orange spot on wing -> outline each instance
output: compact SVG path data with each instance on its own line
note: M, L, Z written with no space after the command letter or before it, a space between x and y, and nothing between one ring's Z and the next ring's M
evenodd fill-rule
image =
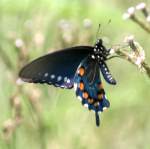
M103 93L99 93L98 95L98 99L101 100L103 99Z
M87 92L83 92L83 98L87 99L89 95L88 94Z
M81 68L79 68L78 72L80 76L83 76L85 72L85 70L82 66Z
M91 98L89 98L88 101L88 103L93 104L94 100Z
M100 89L103 89L103 84L101 83L98 85Z
M84 89L84 83L82 82L80 82L79 87L81 91Z

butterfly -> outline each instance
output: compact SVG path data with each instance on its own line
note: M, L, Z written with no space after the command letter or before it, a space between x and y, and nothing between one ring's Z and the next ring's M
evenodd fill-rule
M106 96L104 88L101 80L100 71L107 83L114 85L116 84L116 80L112 76L106 63L110 54L110 49L104 48L102 39L98 39L94 46L76 46L53 52L38 58L34 60L22 68L20 72L19 71L19 76L23 81L31 83L46 83L50 85L54 85L55 87L59 87L63 88L70 89L74 87L77 98L81 101L82 105L95 112L96 121L96 125L99 126L100 124L99 112L102 112L110 106L110 104Z

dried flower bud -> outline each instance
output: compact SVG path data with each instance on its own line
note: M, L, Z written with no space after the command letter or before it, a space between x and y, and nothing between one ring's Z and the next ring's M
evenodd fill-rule
M18 48L20 48L24 46L24 43L22 39L20 38L19 38L15 40L15 46Z
M131 50L123 51L125 50L121 50L122 55L123 53L124 58L125 58L131 62L132 63L136 65L137 65L137 67L141 70L139 71L143 71L144 69L143 64L145 60L145 54L144 50L140 44L134 40L134 36L133 35L125 37L125 42L129 44L128 45L130 49Z
M90 28L92 25L92 21L91 20L86 18L86 19L83 20L83 26L86 28Z
M44 38L43 34L41 32L37 32L34 36L34 41L37 46L42 46L43 44L45 39Z
M21 85L25 83L24 80L23 82L21 78L18 78L16 81L16 83L17 85Z
M13 119L8 119L8 120L4 122L3 127L3 133L4 139L8 141L10 139L15 128L15 123Z
M145 58L145 54L144 50L140 45L138 42L133 41L132 44L130 42L130 47L132 48L133 52L130 53L130 57L134 63L134 64L138 66L138 68L140 68L141 70L142 66L143 61L144 63ZM132 54L132 58L131 56Z
M22 120L22 116L21 113L17 113L17 115L15 117L15 122L16 126L19 126L22 122L23 118Z
M20 99L17 95L14 99L13 104L14 104L14 108L17 110L21 110L21 104Z
M130 18L134 16L135 10L135 8L134 7L130 7L129 9L128 7L127 13L126 11L123 15L123 19L125 20Z
M141 3L141 5L139 5L138 9L139 7L139 11L140 9L146 18L149 16L149 13L147 9L146 8L146 4L145 3Z
M4 122L3 127L3 132L6 133L10 130L13 129L14 129L14 121L12 119L8 119L8 120Z
M123 15L123 19L126 20L130 18L130 14L128 13L124 13Z
M143 48L138 42L134 42L135 45L137 49L138 53L138 55L141 59L141 61L144 61L145 59L145 52Z
M130 16L134 15L135 11L135 8L134 7L130 7L130 9L129 7L127 11Z
M59 21L58 26L59 28L65 31L66 30L70 29L71 27L71 23L68 21L64 19L63 19Z
M136 6L137 11L138 10L142 10L146 8L146 4L144 2L142 2L140 3Z
M64 32L62 38L63 36L63 40L67 43L69 44L72 43L73 39L73 37L71 33L72 32L67 31L69 32Z
M134 36L132 35L128 36L127 35L124 39L124 42L127 43L128 43L134 40Z
M28 95L29 98L28 98L34 110L39 111L37 112L41 112L41 107L42 109L39 99L41 95L41 91L37 88L34 87L33 89L28 92L29 97Z
M41 91L37 88L35 88L31 91L33 92L30 92L32 98L36 100L36 99L40 98L41 94Z
M115 49L111 48L109 53L112 54L116 53L115 52Z
M148 23L149 22L150 24L150 15L148 15L146 19Z

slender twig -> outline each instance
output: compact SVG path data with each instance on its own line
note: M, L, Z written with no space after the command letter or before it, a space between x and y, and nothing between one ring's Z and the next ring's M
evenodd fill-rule
M147 74L150 78L150 66L145 62L143 62L142 65L146 71Z
M143 21L139 20L134 14L133 16L131 16L132 21L133 21L146 31L146 32L150 33L150 27L146 25Z
M13 68L12 63L9 58L7 54L6 54L2 48L1 46L0 49L0 57L4 63L8 68L9 69L11 70Z
M145 58L145 54L144 50L138 42L133 39L133 36L130 36L125 38L128 40L126 41L128 45L128 51L125 47L125 49L120 46L117 46L112 48L110 53L112 53L108 59L114 58L115 57L119 57L128 61L133 64L137 66L139 70L143 72L144 71L150 79L150 66L146 63Z
M131 7L126 10L128 11L123 14L123 19L130 19L137 24L142 28L148 33L150 33L150 28L149 24L146 23L149 22L150 22L150 15L146 7L146 4L145 3L141 3L139 4L135 7ZM135 9L136 11L136 9L141 11L146 19L146 21L144 20L143 22L138 15L137 16Z
M112 56L111 56L106 59L109 60L110 60L117 57L118 58L120 58L120 56L116 55Z

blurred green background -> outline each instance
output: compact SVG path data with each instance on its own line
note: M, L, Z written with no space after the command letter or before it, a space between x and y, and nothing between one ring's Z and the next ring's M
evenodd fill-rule
M150 64L150 45L149 34L144 31L138 26L131 21L126 21L122 20L122 16L128 7L138 4L137 0L128 1L112 0L41 0L37 1L33 0L0 0L0 114L0 149L23 149L27 148L34 149L108 149L127 149L150 149L150 120L149 116L150 110L150 94L149 89L150 83L149 79L134 66L124 60L118 59L113 59L108 62L109 67L118 83L116 86L111 86L103 81L107 95L111 103L111 107L105 112L101 113L101 125L98 129L95 124L95 114L82 107L80 102L76 99L74 90L68 90L56 88L52 86L36 84L24 84L19 87L16 83L18 73L22 66L28 62L48 52L66 47L77 45L93 45L96 40L96 34L99 22L102 25L99 37L107 39L105 44L108 48L116 44L121 44L125 36L133 34L135 38L142 46L145 50L147 60ZM146 3L150 6L150 1L147 0ZM111 18L111 24L107 24Z

